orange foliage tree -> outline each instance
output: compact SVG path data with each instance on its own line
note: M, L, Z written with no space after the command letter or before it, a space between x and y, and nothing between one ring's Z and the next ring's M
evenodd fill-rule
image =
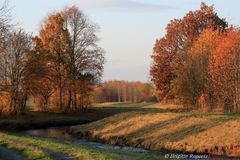
M219 40L223 34L224 33L219 30L214 30L211 28L207 28L202 32L193 45L189 56L190 61L189 61L188 65L185 69L186 72L190 73L186 79L187 80L188 80L185 85L187 86L181 95L187 94L189 94L184 96L191 98L192 104L197 104L199 99L202 99L202 97L205 97L205 105L212 106L214 102L214 98L212 84L211 78L209 74L209 63L212 58L212 53L218 44ZM213 108L208 108L211 109Z
M61 12L57 12L49 15L47 20L43 25L39 36L34 38L35 48L33 52L32 61L39 68L37 69L44 72L44 74L40 76L35 72L35 79L33 85L38 90L34 92L39 105L45 110L49 105L53 109L63 112L70 112L80 110L88 107L91 103L93 85L99 82L102 74L104 61L103 50L97 45L98 39L96 34L97 26L89 21L88 19L77 7L73 6Z
M214 88L214 93L219 103L223 105L225 110L228 111L232 111L236 112L240 111L240 30L235 28L230 28L225 36L222 37L219 43L213 53L213 57L211 61L210 69L209 73L210 73Z
M176 19L172 20L170 24L167 25L166 30L166 35L155 43L154 50L152 57L153 61L153 64L150 71L152 78L152 80L156 86L159 96L161 100L166 99L170 99L174 98L176 93L181 91L180 86L183 90L186 85L183 83L181 83L181 79L183 79L185 75L184 64L187 63L191 47L196 39L202 32L205 29L209 27L216 29L224 30L227 25L224 19L219 18L214 10L213 6L208 6L204 3L202 3L199 10L191 11L185 15L182 19Z
M57 93L57 102L59 102L55 105L58 106L60 111L61 110L63 109L63 89L66 84L67 74L67 68L66 66L68 59L67 55L70 51L70 38L69 34L67 30L63 28L64 20L59 12L49 16L47 22L44 24L39 37L35 37L35 45L37 46L36 51L37 54L41 54L42 56L41 60L46 61L45 66L46 67L49 74L49 78L51 78L52 86L56 89ZM38 47L41 46L42 48Z

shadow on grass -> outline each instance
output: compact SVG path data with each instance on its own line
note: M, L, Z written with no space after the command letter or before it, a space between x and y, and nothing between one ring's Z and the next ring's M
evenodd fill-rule
M88 125L83 127L88 127L84 129L90 130L93 129L95 130L96 128L96 130L101 129L108 126L109 125L116 124L120 122L124 119L128 119L138 115L137 113L132 112L130 113L122 113L124 114L120 116L116 114L117 115L112 115L114 116L107 118L109 119L103 119L97 122L94 122L94 125L87 126L89 125L87 124Z
M138 137L144 135L146 135L148 133L153 133L154 131L158 132L161 128L167 127L169 125L180 122L182 119L183 121L183 118L179 116L180 117L172 118L173 119L163 121L159 123L149 124L151 125L146 125L146 126L135 131L127 135L127 137Z
M220 125L223 123L228 122L226 121L232 120L227 118L222 117L220 118L213 119L206 121L208 122L197 123L199 124L194 124L186 128L184 128L180 130L177 132L172 133L163 135L161 137L157 137L160 139L158 140L162 140L166 139L172 142L174 141L178 141L190 136L193 136L210 129Z
M152 136L148 137L143 138L145 139L140 139L135 143L139 143L135 145L140 145L143 140L146 142L149 140L149 143L157 143L165 141L169 141L173 142L174 141L178 141L187 137L196 135L207 130L222 124L235 118L233 117L226 117L222 116L214 119L210 119L206 122L196 123L188 127L184 127L176 132L172 132L160 135L161 136L155 137ZM149 133L161 132L161 129L165 129L169 127L169 129L171 129L170 127L177 123L181 123L191 117L192 116L178 116L178 117L168 120L159 123L148 125L133 132L125 136L129 139L140 137L143 135L147 135ZM156 139L156 142L152 142L153 139Z
M17 130L38 129L51 127L64 126L77 125L81 124L88 123L95 121L120 113L126 112L130 112L135 111L133 112L143 113L147 111L151 111L153 109L145 108L144 107L152 104L146 103L141 103L139 104L116 104L108 107L93 107L89 109L84 112L74 113L64 113L66 114L59 113L37 112L28 112L24 115L19 116L15 117L0 117L0 129L13 130ZM153 110L158 111L158 108Z

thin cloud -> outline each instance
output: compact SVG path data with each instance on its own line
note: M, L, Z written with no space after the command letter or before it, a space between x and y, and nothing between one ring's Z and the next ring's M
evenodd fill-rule
M140 2L129 0L80 0L80 5L81 5L88 8L106 9L122 10L129 11L161 11L165 10L174 9L175 7L167 5L153 4Z

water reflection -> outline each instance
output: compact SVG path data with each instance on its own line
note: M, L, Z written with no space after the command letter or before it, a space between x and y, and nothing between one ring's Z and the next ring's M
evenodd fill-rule
M75 138L66 132L66 129L68 128L48 128L50 129L38 130L31 130L24 132L27 133L29 135L41 137L48 138L62 139L65 140L76 140L76 138Z
M83 139L79 139L67 133L66 130L69 128L67 127L57 127L53 128L38 130L33 130L25 131L24 133L29 135L34 136L45 138L49 138L61 140L65 140L69 141L73 144L77 145L81 145L89 147L95 147L105 149L111 149L125 151L129 151L141 153L149 153L149 151L141 148L127 147L120 146L114 145L110 145L97 142L94 142ZM215 156L207 156L209 157L204 160L206 160L217 159L215 160L229 159L229 157ZM179 155L183 155L185 154L180 153L179 154L177 153L171 152L167 153L163 152L157 152L163 156L172 154ZM190 154L186 154L185 155L189 155Z
M51 128L39 130L30 130L23 132L26 134L33 136L41 137L46 138L51 138L61 140L66 140L71 141L72 144L82 145L91 147L95 147L99 148L108 149L120 150L127 151L138 152L140 153L147 152L147 150L140 148L129 147L125 147L114 145L109 145L97 142L94 142L88 141L84 139L78 139L74 137L66 132L67 128L68 127L57 127L55 128Z

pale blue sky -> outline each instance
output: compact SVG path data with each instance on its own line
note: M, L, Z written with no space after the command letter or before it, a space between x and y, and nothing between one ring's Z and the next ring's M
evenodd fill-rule
M149 81L149 70L151 62L150 56L156 39L164 35L166 26L172 18L180 18L187 12L198 8L202 0L9 0L10 4L13 8L14 21L19 23L25 30L37 35L41 22L45 16L53 11L60 10L67 6L76 5L88 15L90 19L99 25L101 29L98 34L101 40L99 43L101 47L105 49L106 53L106 61L103 80L108 80L115 79ZM214 4L216 10L219 16L227 19L232 24L236 25L240 24L239 11L240 1L236 0L205 0L206 4Z

